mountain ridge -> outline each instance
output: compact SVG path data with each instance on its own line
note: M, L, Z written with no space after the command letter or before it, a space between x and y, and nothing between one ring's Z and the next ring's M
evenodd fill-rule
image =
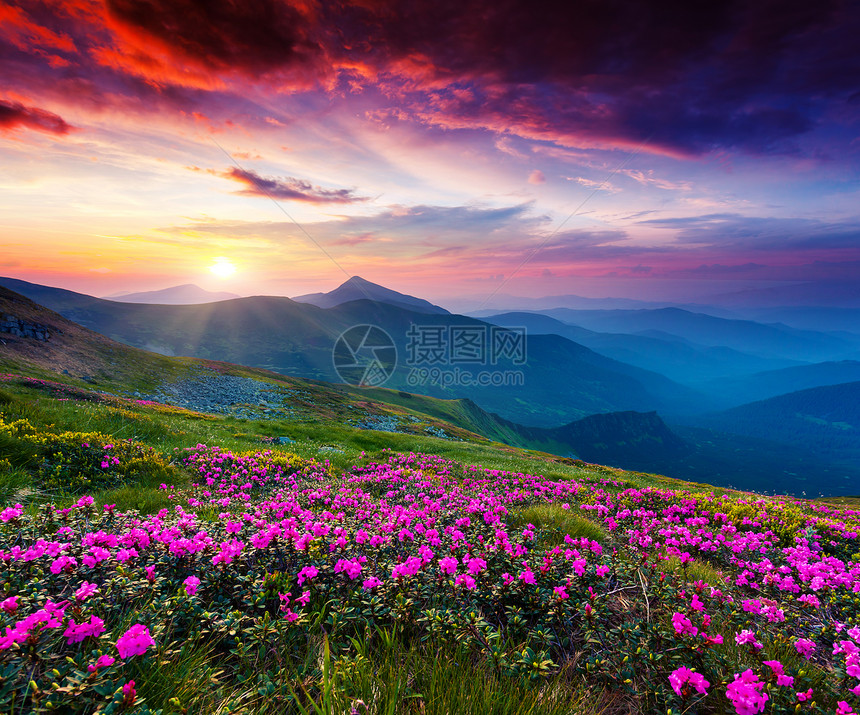
M381 302L433 314L450 314L447 310L422 299L395 291L357 276L353 276L331 291L324 293L315 293L292 297L293 302L309 303L322 308L333 308L348 302L364 299Z
M238 294L222 291L215 292L206 290L194 284L183 284L158 290L124 293L103 297L104 300L110 300L118 302L177 305L198 304L240 298Z
M650 472L722 485L800 493L826 484L831 493L856 493L855 483L860 483L860 470L847 466L833 465L792 446L688 427L667 425L657 414L647 411L617 411L587 416L546 427L522 425L483 408L469 398L443 399L386 388L362 388L297 378L233 364L188 358L168 358L114 342L6 290L0 297L0 310L57 330L75 345L63 344L52 335L48 342L14 336L0 342L0 364L3 370L44 379L49 374L64 382L116 390L118 380L126 394L133 388L149 393L156 387L205 375L242 375L286 386L299 402L296 408L329 420L333 409L344 419L353 420L357 410L385 415L393 409L404 411L399 418L383 417L382 424L405 419L406 424L430 420L431 429L456 439L490 440L520 448L558 455L554 458L566 463L577 458L644 472ZM73 357L76 351L91 360L83 367L56 359ZM279 428L294 433L302 424L291 417ZM375 310L399 312L397 307L371 303ZM147 310L147 306L128 305L127 310ZM362 305L352 305L361 315ZM54 353L43 354L47 346Z

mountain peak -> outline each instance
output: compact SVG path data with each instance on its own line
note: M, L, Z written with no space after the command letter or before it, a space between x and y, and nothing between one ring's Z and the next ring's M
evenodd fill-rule
M434 314L448 314L448 311L423 299L398 292L367 280L359 276L351 276L335 289L327 293L316 293L293 297L293 301L312 304L322 308L331 308L349 302L360 300L367 300L389 304L419 312Z

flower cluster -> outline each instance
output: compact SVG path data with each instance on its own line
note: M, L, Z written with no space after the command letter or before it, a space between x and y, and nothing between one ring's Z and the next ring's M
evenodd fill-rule
M826 703L832 709L860 702L860 607L860 566L855 557L859 513L821 505L646 488L633 489L612 480L553 481L537 475L464 465L435 455L391 453L337 475L326 465L271 451L240 454L199 445L183 455L194 482L189 488L163 487L171 507L150 515L97 508L92 496L31 516L19 504L0 511L0 555L9 588L0 604L0 659L20 688L0 708L23 710L34 705L30 679L42 690L57 681L64 692L106 693L138 708L146 690L145 665L174 643L203 643L253 679L260 664L305 652L308 630L325 624L326 636L347 660L355 641L374 628L400 628L417 642L467 649L475 659L486 659L498 672L531 679L558 672L564 664L598 687L636 694L643 710L665 711L670 706L722 708L727 701L739 715L790 709L799 703ZM570 533L519 516L535 506L556 506L569 519ZM576 532L577 519L590 525L589 537ZM817 681L804 667L809 659L818 670ZM831 674L822 687L820 672Z

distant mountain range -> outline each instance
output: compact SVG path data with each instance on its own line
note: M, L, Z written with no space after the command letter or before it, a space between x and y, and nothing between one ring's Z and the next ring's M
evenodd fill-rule
M830 386L860 381L860 360L847 360L803 365L716 380L700 385L702 389L726 406L736 406L813 388Z
M473 330L486 338L493 328L486 323L462 316L417 311L389 303L356 300L327 309L281 297L255 297L198 305L156 305L121 303L10 279L0 279L0 283L95 331L126 344L169 355L182 355L232 362L296 376L337 382L332 349L339 335L352 326L372 323L390 334L401 358L387 386L446 398L469 397L483 407L512 420L536 426L551 427L596 413L629 410L674 414L708 401L702 396L660 375L604 356L565 338L553 335L530 335L527 339L527 358L522 366L503 356L493 364L487 352L482 363L430 364L416 376L419 360L409 365L411 326L426 326L447 336L450 328ZM502 388L478 383L482 374L501 374L520 383ZM446 370L446 378L433 380L433 368ZM445 384L448 376L456 374L459 385Z
M233 299L241 296L227 292L214 292L205 290L193 284L185 284L159 290L129 293L120 293L105 297L104 299L127 303L140 303L178 305L199 304Z
M419 389L442 397L471 394L483 401L484 408L468 397L442 400L405 391L396 379L393 389L305 383L319 390L333 390L367 400L405 407L506 444L550 452L562 457L761 491L849 494L860 492L860 451L858 447L860 382L797 392L719 412L711 412L667 425L658 414L647 409L611 409L617 404L660 401L656 393L681 390L683 399L690 399L684 388L655 374L607 358L558 335L534 336L526 377L534 390ZM322 374L331 364L332 334L359 319L387 326L393 333L418 320L464 325L463 316L429 315L378 302L356 301L326 310L280 298L253 298L193 306L146 305L119 303L27 283L32 292L69 307L69 312L113 329L126 326L125 335L168 342L195 339L198 353L218 353L284 360L300 370ZM28 373L34 368L63 371L97 385L120 377L128 384L157 384L191 365L118 343L97 334L6 289L0 288L0 313L42 324L53 334L49 342L0 334L1 370ZM838 363L774 371L770 386L853 375L858 365ZM530 416L531 427L502 415ZM583 414L595 404L604 406L598 414ZM708 409L706 400L693 403L701 413Z
M489 316L485 321L502 326L525 326L531 334L551 334L560 335L586 346L599 353L620 361L663 374L677 381L703 389L699 383L735 376L748 375L755 372L795 365L797 361L767 358L725 347L700 345L669 334L655 335L598 332L560 321L543 313L516 312Z
M649 336L712 347L723 347L770 359L796 361L821 361L846 359L860 349L860 337L847 334L834 335L830 333L799 329L780 324L765 324L747 320L727 319L676 308L625 310L577 310L558 308L539 312L567 324L583 327L593 331Z
M425 300L397 292L366 280L357 276L353 276L335 289L327 293L316 293L303 295L292 298L295 302L312 304L322 308L332 308L355 300L367 300L386 303L415 311L432 314L448 314L448 311Z
M709 299L720 305L731 306L757 307L812 306L823 307L860 308L860 285L856 280L844 281L827 280L798 282L791 284L719 294Z

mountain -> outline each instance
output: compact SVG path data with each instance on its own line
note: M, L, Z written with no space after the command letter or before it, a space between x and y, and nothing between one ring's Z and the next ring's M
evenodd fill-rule
M608 357L648 370L660 373L675 381L695 386L704 392L718 394L722 391L718 384L712 385L706 381L794 365L793 361L764 358L729 348L702 346L659 331L650 331L646 334L602 333L566 323L541 313L516 312L487 316L485 320L493 324L510 327L525 326L531 334L554 334L566 337Z
M702 416L693 421L696 425L791 445L801 445L832 461L840 461L856 465L860 459L860 381L802 390L742 405L723 411Z
M0 277L0 286L26 297L37 304L60 312L56 307L62 307L64 313L77 308L81 308L103 300L91 296L64 289L40 285L14 278Z
M809 362L844 359L860 349L860 337L838 336L815 331L801 330L780 324L764 324L746 320L726 319L676 308L645 310L576 311L562 308L542 312L563 322L602 332L641 334L652 331L670 334L704 346L723 347L768 358Z
M311 423L335 419L342 423L341 429L353 430L356 415L378 415L383 422L409 424L410 434L446 434L454 439L480 443L485 437L508 445L557 454L565 464L575 458L719 485L789 493L851 494L860 491L860 470L855 463L833 463L824 452L816 454L793 445L688 426L668 426L653 412L620 411L591 415L548 428L525 426L484 409L471 399L440 399L395 389L358 387L288 377L239 365L157 355L114 342L7 290L0 289L0 371L37 377L98 386L100 390L129 394L130 390L170 394L174 385L195 404L221 399L209 393L204 401L193 385L207 375L238 375L266 381L260 385L266 390L286 388L289 401L280 427L274 421L269 428L297 435ZM120 303L131 314L154 307ZM396 307L373 303L378 310L397 311ZM556 391L556 399L563 401L565 389ZM168 306L155 306L163 317ZM52 390L53 382L44 382L45 390ZM236 399L227 395L225 405Z
M853 360L817 363L759 372L749 375L715 380L697 387L710 394L719 395L719 400L727 407L734 406L812 388L860 381L860 361Z
M443 398L469 397L484 408L525 424L550 427L595 413L629 410L677 413L701 404L702 396L658 374L608 358L565 338L551 335L529 335L523 363L502 355L493 365L488 353L483 362L441 365L410 364L410 352L415 352L410 333L422 329L447 335L451 329L474 332L487 338L497 327L463 316L417 312L383 302L353 301L327 310L281 297L251 297L200 305L178 306L119 303L16 281L19 290L76 322L120 342L169 355L184 355L263 368L288 375L338 382L333 363L333 349L339 337L351 326L377 325L389 334L401 357L387 385ZM504 384L482 384L481 380L501 380ZM502 329L503 338L513 334Z
M236 294L225 292L214 292L205 290L193 284L186 284L158 290L132 293L123 293L104 297L108 300L129 303L140 303L178 305L199 304L227 300L240 297Z
M356 300L368 300L386 303L415 311L432 314L448 314L448 311L425 300L397 292L366 280L357 276L353 276L333 290L327 293L316 293L293 297L294 302L308 303L324 308L331 308Z
M74 323L20 295L0 286L0 363L2 370L41 376L48 370L114 390L120 384L129 387L151 389L176 380L185 381L207 369L217 368L216 374L245 370L239 366L183 360L158 355L121 344ZM655 413L646 414L631 412L596 415L553 429L526 427L484 410L470 399L443 400L387 389L360 388L304 382L290 378L301 394L311 393L315 407L324 411L343 400L342 394L351 395L365 410L370 406L376 413L387 403L410 408L416 415L445 420L439 427L450 434L457 434L456 427L510 444L536 448L557 448L561 455L575 454L593 460L604 455L614 464L635 464L645 460L650 452L659 447L669 450L681 444Z
M649 301L625 298L591 298L573 294L550 296L536 298L522 297L505 294L495 294L489 302L486 295L474 295L448 300L462 312L473 317L483 318L495 314L510 312L543 312L558 308L577 310L614 310L655 309L672 307L728 318L735 318L739 317L735 310L715 305L710 305L672 301Z
M824 281L810 281L716 295L711 298L718 305L735 306L779 307L786 306L807 306L853 308L860 308L860 284L855 280L837 281L828 280Z
M348 393L414 410L508 445L545 451L570 459L575 458L641 472L654 473L726 487L752 489L761 492L802 495L837 494L860 494L860 464L830 461L827 454L804 448L802 443L793 445L716 430L677 424L668 425L653 413L631 412L605 413L586 417L558 427L540 428L524 426L487 411L469 399L442 400L385 388L346 388Z
M782 323L799 329L833 332L845 332L855 334L860 334L860 308L841 308L806 306L796 306L792 307L760 308L743 308L744 317L761 322Z

